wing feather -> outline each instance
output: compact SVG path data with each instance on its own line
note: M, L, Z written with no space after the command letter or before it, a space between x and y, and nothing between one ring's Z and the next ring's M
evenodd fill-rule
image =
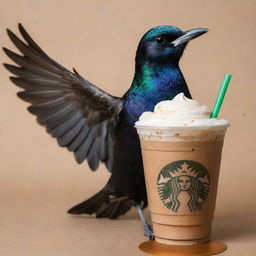
M82 143L75 151L75 157L78 163L82 163L87 156L91 147L92 144L95 138L95 131L94 127L90 129L88 136Z
M85 124L85 120L83 119L81 119L75 126L62 136L58 138L58 142L60 146L66 146L73 141L80 132L84 126Z
M78 163L82 163L87 158L89 166L92 170L96 170L100 162L105 163L108 169L111 170L113 159L113 149L114 141L113 130L118 120L118 116L122 108L122 100L103 91L79 75L74 68L74 74L49 57L30 36L21 24L19 24L19 30L24 40L20 40L13 32L8 29L7 32L11 41L17 47L21 54L18 54L6 48L2 48L7 55L17 66L9 64L3 64L14 76L9 77L13 83L23 90L17 94L21 99L31 104L28 108L29 112L37 116L38 123L46 127L47 132L57 139L60 146L63 146L74 152L75 158Z
M69 142L68 149L70 151L75 151L83 142L84 141L85 141L90 131L90 129L86 123L85 124L82 129L74 140L70 143Z
M53 137L57 138L62 136L70 130L82 117L81 113L80 112L76 112L71 118L59 125L52 129L49 129L48 132L51 133L52 137Z
M91 169L92 171L93 169L93 171L97 169L99 165L99 158L98 153L99 141L100 143L99 137L95 137L97 138L94 140L89 152L88 157L88 164Z
M33 106L28 107L29 112L35 115L48 115L48 111L50 111L54 110L54 111L62 109L63 107L67 105L66 97L62 97L64 96L55 98L52 100L37 104L31 105ZM72 96L74 94L71 94L68 96Z

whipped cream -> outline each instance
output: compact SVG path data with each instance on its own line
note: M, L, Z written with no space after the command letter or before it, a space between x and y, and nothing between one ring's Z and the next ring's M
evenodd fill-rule
M190 99L185 97L184 93L180 93L175 97L171 100L162 101L157 104L154 109L154 112L145 112L140 116L139 121L136 122L135 126L152 126L161 127L187 127L185 126L194 127L200 127L205 126L209 127L216 126L227 126L229 125L227 121L222 119L210 118L211 112L209 108L205 105L202 105L195 100Z

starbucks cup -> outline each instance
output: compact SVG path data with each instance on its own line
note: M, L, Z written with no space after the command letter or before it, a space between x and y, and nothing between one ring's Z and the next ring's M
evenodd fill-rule
M223 142L226 130L228 126L228 122L224 120L210 120L208 110L201 111L200 118L195 113L188 116L184 115L181 119L177 118L181 115L176 114L172 115L172 108L183 109L177 107L177 101L174 107L163 107L164 104L160 104L161 108L161 112L156 112L158 105L155 109L155 113L146 113L136 124L136 128L140 138L144 169L148 198L148 203L156 241L160 243L174 245L191 245L205 243L210 239L211 227L215 207L222 150ZM189 110L194 109L191 106L192 100L186 99L187 103ZM196 102L200 108L195 108L197 113L203 107ZM186 98L182 95L183 102Z

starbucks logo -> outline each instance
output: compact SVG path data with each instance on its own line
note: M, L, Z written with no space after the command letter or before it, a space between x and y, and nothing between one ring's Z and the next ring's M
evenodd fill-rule
M209 191L210 181L210 177L206 168L198 162L186 160L172 162L167 165L160 171L157 182L159 195L164 205L169 209L175 212L177 212L181 204L178 197L182 191L188 193L189 197L189 200L187 204L190 211L194 212L202 210L203 204L207 198Z

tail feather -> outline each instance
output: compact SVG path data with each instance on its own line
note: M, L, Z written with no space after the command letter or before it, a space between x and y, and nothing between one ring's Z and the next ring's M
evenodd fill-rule
M120 202L116 202L115 204L110 204L107 208L106 206L101 208L96 214L97 219L98 218L102 218L107 217L111 219L112 219L116 211L116 208L119 206Z
M124 200L122 201L121 201L119 206L116 210L114 215L113 218L116 218L118 216L123 215L128 211L131 209L132 205L130 200Z
M104 187L104 188L90 198L75 206L68 210L68 213L73 214L96 214L97 219L98 218L108 218L113 219L118 217L119 216L124 214L131 209L132 205L131 201L125 196L120 197L116 197L112 195L110 189L107 188L109 187Z

